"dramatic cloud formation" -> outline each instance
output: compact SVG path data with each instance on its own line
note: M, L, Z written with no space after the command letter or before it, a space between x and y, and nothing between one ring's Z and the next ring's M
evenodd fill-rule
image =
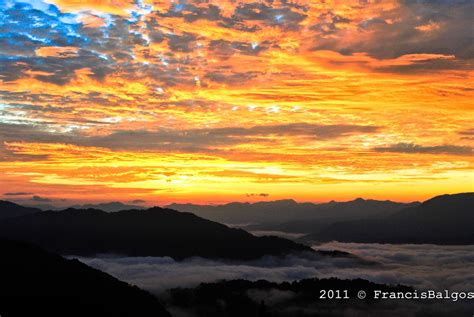
M153 257L121 257L79 258L82 262L107 272L121 279L158 294L166 289L180 286L191 287L203 282L210 282L225 279L241 279L255 280L264 279L277 282L316 277L322 278L337 277L344 279L352 279L363 278L377 283L410 285L419 289L425 289L463 291L472 290L474 286L474 273L471 268L474 263L474 246L397 245L338 243L329 243L314 248L328 250L343 250L359 256L363 261L354 258L306 257L288 256L284 258L266 257L259 260L243 263L223 262L194 258L179 262L166 257L161 258Z
M438 54L446 56L452 55L461 59L472 59L474 55L474 49L472 43L472 32L474 28L471 24L466 24L472 13L472 1L401 1L400 5L395 2L387 1L377 4L385 7L376 14L370 14L364 19L359 20L355 28L346 28L351 21L338 16L332 16L326 17L326 24L312 26L325 35L332 35L316 40L315 50L326 49L335 50L344 54L352 54L362 52L380 59L395 58L410 54ZM361 11L373 9L374 3L370 1L362 1L358 3ZM427 63L423 67L430 70L431 64ZM454 60L451 67L456 67ZM432 62L436 62L436 58L432 58ZM338 24L343 26L338 28Z
M386 199L421 200L440 193L472 190L472 151L473 47L472 0L435 1L248 1L192 1L180 2L145 0L87 1L49 0L8 0L0 3L0 179L11 192L40 193L55 200L65 198L77 203L110 200L145 200L147 204L165 204L173 201L217 202L246 199L254 201L265 198L257 195L247 197L246 193L267 193L276 199L291 197L300 200L332 199L345 200L364 195Z

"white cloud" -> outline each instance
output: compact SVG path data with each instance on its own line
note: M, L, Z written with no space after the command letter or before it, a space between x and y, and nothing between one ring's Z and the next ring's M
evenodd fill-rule
M379 263L374 264L354 258L328 257L317 256L307 257L289 256L281 258L271 256L248 262L237 262L217 261L198 258L192 258L179 262L167 257L116 257L80 258L82 262L109 273L118 278L153 292L158 293L166 289L180 286L189 287L195 286L202 282L211 282L223 279L239 279L256 280L263 279L276 282L289 281L316 277L320 278L335 277L346 279L363 278L377 283L402 284L413 286L420 289L426 288L438 290L448 289L462 291L472 291L474 287L474 246L394 245L342 243L328 243L314 248L328 250L343 250L359 256L363 259Z

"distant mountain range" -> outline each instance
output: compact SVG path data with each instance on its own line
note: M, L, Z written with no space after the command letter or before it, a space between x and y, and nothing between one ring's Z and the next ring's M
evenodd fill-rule
M267 255L281 255L296 252L314 252L311 248L282 238L274 237L256 237L241 229L234 229L218 223L203 219L193 214L155 207L145 210L133 210L110 213L94 209L81 210L75 209L68 209L61 211L42 211L0 220L0 237L33 242L44 248L61 254L78 255L92 255L104 253L112 253L133 256L168 256L178 259L194 256L242 260L254 259ZM21 206L9 203L1 202L0 207L1 213L10 213L10 209L21 210Z
M121 202L111 202L92 204L84 204L82 205L78 204L66 207L61 208L48 203L32 204L29 203L25 204L19 201L19 204L25 207L34 208L39 209L44 211L51 210L61 210L69 208L78 209L97 209L108 212L113 212L125 210L129 210L133 209L140 210L146 209L148 208L138 205L125 204Z
M101 210L107 212L115 212L125 210L142 210L147 209L146 207L135 205L124 204L120 202L111 202L107 203L91 204L78 205L74 205L69 207L69 208L76 209L96 209Z
M417 206L407 208L381 219L367 219L334 223L314 233L301 238L302 241L317 241L321 242L335 240L343 242L386 243L418 243L441 244L474 244L474 193L463 193L459 194L438 196L428 200Z
M223 205L172 204L165 207L170 209L193 213L203 218L222 223L254 230L268 230L301 233L312 233L315 228L327 225L342 220L375 219L385 217L407 207L417 206L418 202L410 203L400 203L389 201L367 200L359 198L352 201L342 202L333 201L319 204L309 203L299 203L293 200L282 200L266 202L248 203L235 202ZM108 212L114 212L126 210L143 210L148 208L142 206L125 204L120 202L108 202L106 203L75 205L68 207L74 209L96 209ZM26 207L44 210L63 210L48 204L38 205L30 205Z
M40 211L34 208L27 208L8 202L0 201L0 237L34 242L48 250L62 254L91 255L103 253L113 253L134 256L168 256L179 259L195 256L241 260L255 259L267 255L280 255L297 252L315 252L310 248L289 240L272 236L257 237L241 229L230 228L225 225L201 218L191 213L156 207L144 210L129 210L110 213L95 209L68 209L61 211ZM300 204L290 200L250 204L233 203L221 206L209 206L200 211L200 206L186 205L202 216L210 215L214 218L230 221L270 221L271 214L281 221L293 214L296 219L308 219L257 225L263 228L276 228L283 231L302 229L310 233L296 240L303 243L325 242L335 240L345 242L463 244L474 244L474 193L438 196L423 203L402 204L389 201L379 201L358 199L341 203L333 202L317 205L309 203ZM246 205L251 212L245 210Z
M13 317L20 316L147 316L167 317L170 315L154 296L98 270L92 268L76 260L67 260L58 255L47 252L27 243L0 239L0 250L2 259L0 263L0 315Z
M247 229L291 232L302 233L311 233L317 228L339 221L344 221L362 219L373 219L382 218L395 213L405 208L416 206L419 202L409 203L400 203L389 201L367 200L359 198L352 201L338 202L333 201L319 204L309 203L299 203L292 200L285 200L251 203L233 203L222 205L170 204L167 208L193 213L201 217L223 223L237 225Z

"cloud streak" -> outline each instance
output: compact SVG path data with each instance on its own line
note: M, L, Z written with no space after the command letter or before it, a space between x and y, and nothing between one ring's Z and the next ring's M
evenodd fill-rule
M65 133L59 134L41 130L31 125L0 124L0 129L3 141L10 142L21 141L36 142L52 142L101 147L113 149L161 150L166 149L170 150L189 149L204 150L217 147L249 143L262 143L277 142L279 138L291 136L317 140L326 140L340 138L358 134L369 134L376 133L381 127L364 125L326 125L303 123L292 123L284 125L269 125L255 126L247 128L237 127L179 130L162 129L157 131L139 130L120 130L104 136L88 136L75 133Z
M442 154L465 155L469 155L473 153L473 148L466 146L447 145L431 146L424 146L411 143L400 143L392 145L385 147L377 147L373 150L380 152L408 153L437 154Z
M37 195L33 195L35 196L32 196L31 201L38 202L51 202L52 200L48 198L42 197Z

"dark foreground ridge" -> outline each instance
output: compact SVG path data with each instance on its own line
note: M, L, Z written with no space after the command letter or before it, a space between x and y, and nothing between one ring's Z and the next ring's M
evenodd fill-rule
M256 237L243 230L230 228L221 224L200 218L192 214L154 207L146 210L132 210L109 213L92 209L83 210L69 209L62 211L47 211L6 219L0 222L0 236L5 238L33 242L48 250L62 254L90 256L103 253L111 253L132 256L169 256L179 260L187 257L198 256L209 258L217 258L243 260L255 259L267 255L281 255L297 252L314 252L311 248L282 238L274 237Z
M318 232L302 238L306 241L328 241L335 240L343 242L382 243L422 243L446 245L463 245L474 244L474 193L460 193L462 194L444 195L438 196L428 200L417 206L404 209L386 218L377 220L364 220L335 223Z
M400 285L393 286L373 283L362 279L344 280L330 278L328 279L306 279L294 282L275 283L262 280L253 282L245 280L235 280L201 284L195 288L179 288L171 289L168 293L168 306L171 311L181 312L182 316L211 317L219 317L223 316L234 317L248 316L267 317L277 317L352 316L377 317L382 316L398 317L405 316L461 316L472 313L472 306L469 302L431 301L392 300L374 299L374 291L391 292L414 292L413 288ZM338 293L328 295L328 290L339 291L342 298L346 289L349 299L343 299L327 298ZM363 300L359 298L357 293L362 290L367 294ZM326 291L326 298L320 298L322 290Z
M170 316L154 296L145 291L121 281L105 273L90 267L76 260L67 260L58 255L47 252L35 246L22 242L12 241L0 239L0 252L1 256L0 267L0 315L5 317L28 316L161 316Z

